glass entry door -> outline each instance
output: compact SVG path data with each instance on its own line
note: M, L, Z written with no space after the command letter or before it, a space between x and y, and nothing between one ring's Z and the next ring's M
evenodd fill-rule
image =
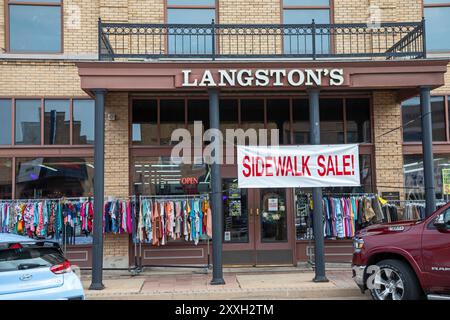
M253 206L249 211L254 214L254 231L255 253L256 265L282 265L286 264L293 265L293 247L295 243L292 240L292 233L294 229L292 217L292 208L287 198L287 189L272 188L270 189L254 189L253 194L254 199Z
M223 178L223 188L224 192L223 199L224 225L223 239L224 243L223 259L225 265L293 265L293 250L295 243L292 239L294 230L292 212L287 196L287 189L237 189L237 178Z

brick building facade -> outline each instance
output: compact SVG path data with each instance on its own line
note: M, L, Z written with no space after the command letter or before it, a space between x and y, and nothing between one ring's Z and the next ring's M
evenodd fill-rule
M178 4L171 5L167 0L113 0L62 0L62 40L60 52L19 52L11 49L12 12L11 6L18 5L11 1L0 1L0 99L91 99L93 91L81 83L79 63L97 61L99 47L98 18L107 23L138 23L163 24L168 22L168 10L175 10ZM400 191L400 198L405 199L404 154L421 154L420 143L404 143L402 133L402 120L402 102L415 94L406 95L396 87L375 89L335 93L342 98L360 93L371 100L371 139L364 147L371 160L371 191L380 194L385 191ZM105 121L105 197L127 197L133 195L133 163L141 151L133 146L131 130L132 118L131 100L134 96L157 98L172 95L164 90L139 90L138 94L132 90L111 90L107 88L96 88L107 90L104 115L115 114L115 121ZM383 22L397 23L402 22L420 22L424 13L423 0L363 0L359 1L341 0L331 0L328 5L310 6L309 9L328 10L331 24L365 23L370 21L371 8L377 9ZM206 5L214 10L215 24L285 24L283 12L287 10L300 10L301 6L289 8L289 1L273 0L253 0L247 1L219 0ZM48 146L43 143L31 146L12 143L0 146L0 158L12 159L13 167L18 165L18 158L43 157L94 157L93 145L64 145ZM104 254L108 266L127 266L130 258L132 248L128 235L109 235L105 235ZM450 91L450 77L447 72L443 85L432 91L433 95L447 95ZM306 244L297 244L296 260L301 261L305 259L304 251ZM450 153L450 144L442 143L435 146L440 154ZM282 45L276 45L281 38L264 45L280 54ZM116 45L116 49L132 47L130 38ZM336 46L336 50L343 50L356 44L349 39L342 47ZM10 179L6 178L0 180L15 182L17 173L12 173ZM190 95L182 91L173 93L172 98L179 94L184 98ZM340 242L329 247L349 246L347 242ZM429 58L445 58L445 54L438 53L435 57L429 54ZM13 193L17 188L12 186L12 197L19 197ZM247 50L257 50L254 43ZM0 167L0 174L5 173L5 167ZM289 100L297 94L291 91ZM227 43L224 39L223 46L226 50ZM1 119L2 124L11 119ZM384 60L375 56L372 60ZM269 95L259 92L260 97ZM156 157L160 150L155 147ZM239 96L239 91L232 93ZM287 206L293 211L294 206ZM374 37L372 45L376 46ZM446 132L448 142L448 126ZM172 250L182 250L177 247Z

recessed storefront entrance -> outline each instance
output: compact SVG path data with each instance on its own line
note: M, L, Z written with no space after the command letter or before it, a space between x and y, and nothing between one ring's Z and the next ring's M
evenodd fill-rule
M229 265L248 265L252 266L265 265L292 265L294 244L291 233L294 229L293 225L292 210L288 200L289 189L237 189L237 178L224 178L223 183L224 194L223 198L224 220L224 264Z

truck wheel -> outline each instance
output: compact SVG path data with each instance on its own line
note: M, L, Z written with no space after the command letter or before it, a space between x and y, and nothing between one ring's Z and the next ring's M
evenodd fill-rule
M377 265L380 269L376 275L374 281L376 288L370 290L372 297L376 300L416 300L421 299L422 295L421 289L413 271L407 264L399 260L387 259L388 260L383 260L377 263Z

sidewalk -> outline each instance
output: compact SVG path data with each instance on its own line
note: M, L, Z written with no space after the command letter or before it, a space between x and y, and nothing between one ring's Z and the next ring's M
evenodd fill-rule
M83 284L86 289L87 299L130 299L169 300L181 299L185 300L208 299L328 299L368 299L367 294L363 296L351 278L351 271L345 270L334 270L327 273L330 283L313 283L314 272L308 271L297 271L269 272L265 271L245 272L224 272L225 285L217 286L210 285L211 273L206 274L195 271L186 271L182 273L175 273L151 275L125 276L113 278L105 277L104 284L106 288L101 291L88 291L90 280L83 276Z

